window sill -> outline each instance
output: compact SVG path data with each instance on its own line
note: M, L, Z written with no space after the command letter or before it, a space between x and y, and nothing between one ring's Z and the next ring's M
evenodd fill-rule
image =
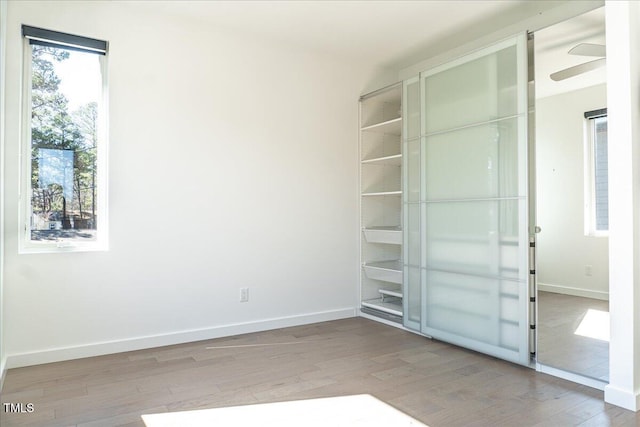
M57 244L48 243L43 245L26 244L20 247L18 252L20 255L31 254L65 253L92 252L105 252L109 250L108 245L104 243L96 243L89 245L81 245L70 243L63 243Z
M603 237L608 238L609 236L609 231L596 231L598 232L593 232L585 233L585 237L588 237L603 238Z

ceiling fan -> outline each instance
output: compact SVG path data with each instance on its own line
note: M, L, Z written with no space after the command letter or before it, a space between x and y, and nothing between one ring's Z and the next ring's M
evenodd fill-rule
M604 66L606 62L606 46L600 44L580 43L568 51L569 54L574 55L596 57L600 57L598 59L587 62L561 70L554 73L550 74L550 78L555 81L561 81L598 68Z

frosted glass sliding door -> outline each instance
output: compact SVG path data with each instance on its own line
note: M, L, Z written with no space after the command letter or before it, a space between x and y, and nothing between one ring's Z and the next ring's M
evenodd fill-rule
M424 187L423 183L425 174L423 162L420 126L421 120L420 112L421 98L419 76L403 82L403 110L405 119L403 133L403 158L404 162L403 173L404 190L403 195L403 221L405 229L403 247L404 273L403 278L403 322L405 327L419 331L421 330L422 301L425 273L422 267L422 248L424 244L424 206L423 199Z
M436 338L522 364L529 363L528 334L528 245L527 96L527 42L524 34L420 74L420 142L406 141L408 195L414 182L420 180L419 200L405 200L405 216L408 232L405 275L411 287L420 279L420 291L408 290L419 296L421 331ZM415 155L419 156L420 174L411 171ZM421 234L421 243L413 243L412 232ZM414 264L414 249L420 262L419 269ZM406 303L411 308L414 295L410 295Z

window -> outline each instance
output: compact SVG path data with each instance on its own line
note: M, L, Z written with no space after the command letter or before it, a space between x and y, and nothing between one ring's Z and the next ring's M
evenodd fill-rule
M586 122L585 131L585 234L591 236L608 235L609 222L608 209L608 149L607 126L607 109L602 109L584 113Z
M24 212L20 215L22 232L21 252L60 250L85 250L106 249L106 124L105 79L107 42L23 25L22 30L25 44L23 167L21 194Z

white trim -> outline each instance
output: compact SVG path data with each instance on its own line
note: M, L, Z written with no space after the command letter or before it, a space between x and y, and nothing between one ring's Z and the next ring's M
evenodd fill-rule
M548 292L576 296L608 301L609 299L609 292L590 290L586 289L567 286L548 284L538 282L537 285L539 291L543 291Z
M633 411L640 411L640 391L636 391L635 394L609 384L604 387L605 402L627 409Z
M578 374L566 371L549 366L538 363L536 363L536 371L539 372L550 375L590 387L600 390L605 390L608 386L606 381L601 380L593 378L586 377Z
M200 329L190 330L112 341L38 351L27 353L11 354L7 356L6 368L9 369L42 364L110 354L199 341L282 328L355 317L357 312L353 307L340 309L246 322Z
M593 156L593 146L592 123L587 119L583 119L583 148L584 152L583 159L583 172L584 176L583 180L584 186L583 200L584 206L583 212L584 216L584 236L593 236L593 229L592 224L594 224L592 205L592 197L594 193L593 176L593 169L591 167Z
M6 358L3 358L0 368L0 390L2 390L4 385L4 383L6 376L7 367Z

